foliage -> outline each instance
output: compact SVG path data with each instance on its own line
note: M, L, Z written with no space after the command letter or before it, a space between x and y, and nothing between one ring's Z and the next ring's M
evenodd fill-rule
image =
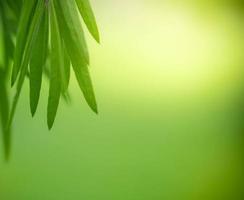
M0 111L6 158L8 158L10 149L10 138L11 128L16 109L24 81L28 77L30 88L30 107L32 116L35 115L38 104L42 82L42 76L45 75L49 78L49 93L47 111L47 119L48 129L52 128L57 112L59 101L61 96L67 96L70 76L70 68L72 67L81 90L88 104L93 111L97 113L97 106L92 84L88 69L89 61L89 55L82 26L81 17L89 31L96 41L99 42L99 35L95 19L89 0L0 0L0 44L2 44L0 48ZM8 85L12 85L16 90L11 109L9 105L8 92Z

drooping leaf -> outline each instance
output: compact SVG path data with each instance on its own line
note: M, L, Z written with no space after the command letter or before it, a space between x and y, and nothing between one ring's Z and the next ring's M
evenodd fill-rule
M63 55L62 42L57 21L57 19L54 7L53 8L53 3L51 3L51 16L50 14L51 21L50 19L51 25L51 48L50 57L51 61L50 70L50 81L49 96L48 101L47 120L48 128L51 129L53 125L56 116L60 98L61 91L60 70L61 66L64 64L63 59Z
M12 73L11 84L14 85L21 67L23 59L23 55L24 55L27 42L27 40L31 22L34 16L34 12L36 7L37 0L24 0L23 5L23 9L21 13L20 22L19 20L18 30L17 34L15 51L14 58L14 63Z
M57 13L58 17L58 21L60 28L62 37L65 43L65 46L69 55L77 80L87 102L93 111L97 113L97 106L95 97L93 89L92 83L88 69L86 57L84 53L84 38L82 30L82 26L78 16L79 14L75 6L75 0L68 0L70 1L62 0L55 1L55 9Z
M7 16L5 8L6 4L0 4L0 28L4 29L3 30L0 40L3 44L2 44L4 48L3 49L3 68L8 71L10 62L13 57L14 46L13 42L10 28L9 23L9 19Z
M63 65L59 66L61 67L60 69L61 79L62 93L65 93L67 90L69 85L70 75L70 65L71 65L69 56L65 48L64 42L62 42L63 58Z
M48 51L48 41L49 27L48 10L46 9L42 19L41 22L40 28L38 33L35 45L34 45L29 67L30 67L30 106L32 115L33 117L36 111L39 99L41 86L42 82L42 74L44 66L45 65Z
M70 42L71 43L78 43L75 45L79 48L78 50L80 55L80 57L81 55L88 65L89 63L89 57L88 50L84 35L80 18L80 14L78 13L77 6L75 0L68 0L70 1L64 0L54 0L55 9L57 14L58 21L62 35L68 35L64 37L63 38L66 46L66 43L69 36ZM67 49L67 52L70 53L73 51L69 52L68 51L71 49Z
M89 0L76 0L77 5L84 21L89 31L94 38L98 43L100 42L100 38L98 28L97 26L95 17L90 4Z
M8 78L9 78L8 74L10 65L10 62L13 56L13 42L11 37L12 35L12 30L8 29L10 28L9 24L9 18L6 12L6 2L0 2L0 35L0 42L1 44L0 51L2 55L0 55L1 59L0 68L0 125L2 130L1 130L3 137L3 142L5 155L5 159L8 160L10 153L10 144L11 131L10 127L7 131L7 126L9 115L9 105L8 92L9 88L7 87L8 83Z
M89 57L81 22L82 17L88 29L95 39L99 42L99 35L94 15L91 8L90 3L86 0L79 1L73 0L0 0L0 96L0 125L4 134L4 142L6 158L9 156L11 143L11 127L17 105L24 81L26 77L30 79L30 103L32 116L35 113L40 95L41 81L42 74L46 75L47 79L50 80L50 90L48 110L48 126L51 128L57 112L60 95L68 104L70 101L70 97L68 89L71 64L73 67L77 80L86 100L92 109L97 113L97 106L88 69ZM43 13L51 3L55 3L55 10L57 17L55 24L57 32L53 35L59 36L55 38L51 48L56 50L49 52L50 48L48 48L48 54L45 64L44 46L48 45L45 41L45 35L48 39L50 21L43 23ZM13 99L11 110L9 110L8 94L8 85L10 81L12 85L17 82L15 95ZM44 29L46 29L47 34L45 33ZM8 73L12 70L12 74ZM10 67L12 63L14 66Z
M11 110L8 124L7 129L10 129L14 116L19 98L26 75L28 70L28 66L33 48L34 45L36 41L40 26L42 17L43 17L44 11L46 9L46 5L44 1L40 0L42 1L38 1L33 18L31 22L30 29L28 35L27 41L25 49L25 53L21 67L21 70L16 89L16 92L13 101Z
M6 77L7 79L7 74L1 70L0 71L0 116L2 129L4 145L5 153L5 157L7 161L10 153L10 147L11 143L10 142L11 131L9 128L7 131L7 126L9 115L9 105L7 88Z

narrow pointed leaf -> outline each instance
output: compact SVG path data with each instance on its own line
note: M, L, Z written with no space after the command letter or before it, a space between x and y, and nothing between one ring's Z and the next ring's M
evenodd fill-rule
M6 16L6 12L4 8L1 4L0 9L0 18L1 16L0 24L1 22L0 26L3 30L0 40L3 44L3 69L4 67L6 71L7 69L8 71L10 62L13 57L14 46L13 41L9 32L12 32L8 29L10 28L8 23L9 21L7 17Z
M61 32L68 36L69 36L70 42L71 43L76 43L76 45L80 54L85 60L88 65L89 63L89 56L87 47L81 22L80 17L75 0L54 0L56 13L57 13L58 20ZM67 39L67 37L63 39ZM67 51L69 51L68 48Z
M3 138L4 145L5 155L6 160L8 160L10 152L10 143L11 131L9 128L7 131L7 124L9 116L9 107L8 96L7 92L6 79L5 81L7 74L1 71L0 72L0 110L0 115L2 128Z
M76 78L81 89L88 104L92 110L96 113L98 113L96 100L92 84L91 78L89 73L87 64L83 61L85 60L79 59L78 53L77 55L74 55L72 60L72 64L76 77Z
M42 82L42 72L46 61L48 50L48 35L49 31L48 26L49 28L48 19L48 10L45 10L37 37L35 45L33 48L32 56L31 58L29 68L30 66L30 106L32 115L33 117L36 111L39 99L41 86Z
M99 32L97 26L95 17L90 4L89 0L76 0L77 5L79 9L81 15L89 31L94 38L99 44L100 41Z
M65 45L71 61L73 68L75 72L76 78L82 91L87 102L93 111L97 113L97 106L95 97L93 89L92 83L88 69L87 63L84 55L83 46L84 45L83 41L78 38L83 36L81 24L78 20L77 13L74 8L75 4L74 0L68 0L70 1L63 0L54 1L55 7L58 17L58 21L63 39L64 39ZM67 23L70 21L63 14L70 16L68 17L73 23Z
M65 47L64 43L62 43L63 55L63 65L61 65L60 73L61 73L62 90L62 91L64 94L67 90L69 85L70 75L70 68L71 62L70 64L70 59L66 50Z
M12 124L17 105L20 95L25 78L26 75L28 70L28 66L30 59L31 54L36 41L41 22L41 20L43 16L44 10L46 9L45 2L41 0L40 2L39 0L36 8L35 13L31 22L30 28L27 40L26 48L25 49L25 53L22 65L21 66L21 72L18 81L16 89L16 92L13 101L9 119L8 123L7 130L9 130Z
M47 118L48 128L51 129L55 120L59 103L61 91L60 72L60 66L63 65L62 48L62 42L58 27L56 15L53 5L53 3L51 3L51 32L51 50L50 54L51 58L51 66L50 83L49 94L48 103Z
M18 27L19 27L18 30L16 41L16 45L14 57L14 63L12 73L12 77L11 82L12 86L14 84L16 80L21 67L22 62L25 49L27 43L27 39L31 21L33 19L34 11L36 6L37 0L24 0L23 7L20 20Z

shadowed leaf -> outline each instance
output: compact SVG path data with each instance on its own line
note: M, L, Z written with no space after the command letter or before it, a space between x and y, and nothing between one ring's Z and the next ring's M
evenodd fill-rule
M36 8L35 13L31 22L30 28L27 40L27 42L25 50L25 55L23 59L23 62L21 66L21 71L17 85L16 92L16 93L13 100L12 106L8 123L7 130L9 130L12 124L12 123L16 109L19 98L26 75L28 70L28 66L30 59L31 54L33 49L34 44L35 44L38 33L43 15L45 7L45 2L43 1L38 1L37 7Z
M40 27L36 41L35 45L33 48L33 52L31 58L29 68L30 66L30 105L32 116L35 114L39 99L41 86L42 82L42 72L46 61L48 50L48 35L49 31L48 26L49 28L48 21L48 10L45 10Z
M62 93L65 93L67 90L69 85L70 77L70 68L71 62L70 64L70 59L66 50L65 47L64 43L62 43L63 57L63 65L61 65L60 71L61 75L62 89Z
M7 90L6 81L6 73L4 73L1 69L0 71L0 109L0 114L2 129L4 146L5 152L5 156L6 160L8 160L10 153L10 143L11 131L9 128L7 131L7 126L9 115L9 106Z
M11 84L14 85L21 67L23 59L23 56L25 52L25 48L27 43L29 29L30 27L31 21L33 18L34 13L37 1L38 0L24 0L23 7L19 24L18 29L16 41L16 45L14 57L14 63L13 67L12 74Z
M49 94L48 103L47 118L48 128L51 129L53 125L56 116L60 98L61 91L60 70L61 66L64 64L63 59L63 53L61 36L60 35L58 26L57 21L55 10L53 6L53 3L51 3L51 16L50 14L51 21L50 19L51 25L51 48L50 57L51 61L50 72L50 83Z

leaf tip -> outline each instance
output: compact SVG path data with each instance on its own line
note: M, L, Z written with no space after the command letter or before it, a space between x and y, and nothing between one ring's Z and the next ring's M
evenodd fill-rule
M10 149L5 149L5 154L4 159L5 157L5 162L8 163L10 159Z
M36 112L36 109L35 109L31 107L31 116L34 117Z
M91 108L94 113L98 115L99 114L98 110L97 105L93 106Z
M8 162L9 162L11 153L11 142L10 137L11 137L10 133L11 133L9 126L8 126L5 131L4 144L4 153L5 161Z
M17 79L18 73L19 72L15 69L18 68L14 65L16 64L14 63L11 76L11 87L13 87Z
M36 104L30 96L30 106L31 116L34 117L36 113L37 109L37 102Z
M50 132L53 127L54 121L52 121L48 120L47 125L48 125L48 129Z
M94 38L99 45L100 43L101 42L99 33L95 34L97 35L94 35L93 34Z
M11 87L13 87L15 83L16 79L14 75L12 75L11 78Z

